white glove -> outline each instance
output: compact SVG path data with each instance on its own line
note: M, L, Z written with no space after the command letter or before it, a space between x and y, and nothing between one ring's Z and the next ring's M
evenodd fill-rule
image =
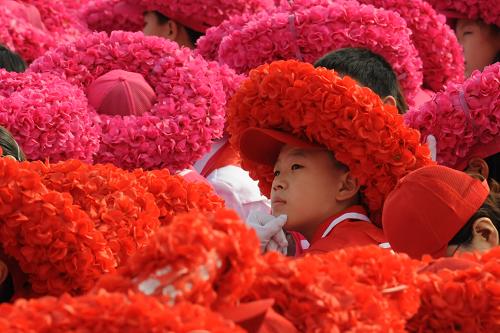
M247 224L256 231L260 241L260 247L262 252L271 251L277 251L286 254L286 249L288 245L283 229L283 227L286 223L287 217L286 215L281 215L277 217L258 211L252 211L247 218Z

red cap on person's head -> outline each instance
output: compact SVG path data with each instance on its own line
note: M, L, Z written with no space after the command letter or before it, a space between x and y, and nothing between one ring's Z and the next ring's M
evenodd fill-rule
M261 164L274 166L275 163L283 146L290 145L299 148L324 148L324 147L309 141L302 140L288 133L275 130L252 127L245 130L242 134L239 142L241 155L245 158L254 162Z
M427 166L414 171L399 181L395 189L388 196L383 207L382 222L384 231L391 246L394 251L407 253L411 257L419 259L422 255L429 254L436 258L445 256L448 244L484 203L489 193L489 189L487 183L474 178L463 172L442 166Z
M93 106L99 114L115 115L119 115L123 116L132 115L138 116L150 111L156 100L156 95L154 90L147 82L141 74L122 70L112 70L96 79L88 88L88 96L89 104Z

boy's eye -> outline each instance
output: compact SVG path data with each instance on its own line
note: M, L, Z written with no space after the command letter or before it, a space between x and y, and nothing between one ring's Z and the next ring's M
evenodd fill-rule
M279 170L275 170L274 173L274 177L276 177L280 175L280 171Z
M291 167L291 170L297 170L301 168L302 168L302 166L297 164L293 164Z

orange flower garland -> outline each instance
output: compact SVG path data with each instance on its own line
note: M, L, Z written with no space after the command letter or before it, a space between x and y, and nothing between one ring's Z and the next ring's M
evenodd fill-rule
M0 159L0 172L4 173L1 199L0 220L0 243L5 253L18 261L23 271L28 274L34 290L38 293L56 295L66 292L79 295L91 289L99 276L112 271L139 249L145 246L158 227L169 223L176 214L193 210L209 212L221 207L224 203L204 184L189 183L177 176L171 176L168 171L147 172L140 170L131 173L110 165L89 165L79 161L71 160L54 164L45 164L41 162L19 163L11 159Z
M169 332L184 333L200 330L215 333L243 333L244 331L231 322L203 307L185 303L170 307L163 304L156 299L139 294L110 294L102 292L96 295L88 295L73 298L67 295L60 298L48 297L30 301L20 300L13 305L9 304L0 305L0 332L5 333L105 333L165 333Z
M127 263L115 274L103 276L97 287L116 292L126 292L130 290L160 297L165 302L172 305L185 301L216 308L235 305L256 277L254 268L259 254L258 243L255 233L240 220L235 212L227 210L220 210L207 216L199 213L190 213L175 217L170 225L159 230L148 246L129 259Z

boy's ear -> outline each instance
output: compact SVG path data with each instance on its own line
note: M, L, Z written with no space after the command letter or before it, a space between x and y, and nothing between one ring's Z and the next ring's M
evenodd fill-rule
M392 96L390 95L383 98L383 103L387 105L391 105L395 107L397 107L397 102L395 98Z
M495 247L499 245L499 235L498 231L491 220L487 217L483 217L478 219L473 223L472 232L472 236L471 246L475 249L482 251Z
M475 173L482 175L485 179L489 178L489 167L485 160L484 160L480 158L476 157L471 159L470 159L467 166L466 172L470 172Z
M162 37L174 41L177 39L179 32L179 28L178 24L174 21L172 20L168 20L167 22L162 25L161 24L162 30Z
M360 185L358 179L352 176L351 172L348 171L342 175L341 183L341 187L336 196L336 200L340 201L344 201L354 199L358 194L360 189Z

